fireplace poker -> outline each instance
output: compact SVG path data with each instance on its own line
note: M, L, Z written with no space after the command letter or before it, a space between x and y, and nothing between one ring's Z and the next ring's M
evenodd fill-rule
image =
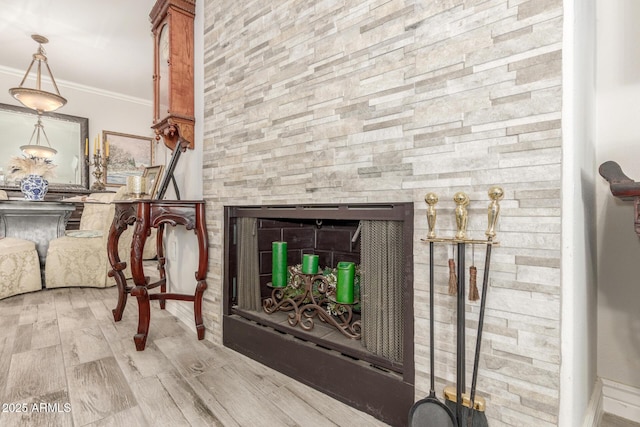
M477 381L479 360L486 303L492 245L492 241L496 234L495 228L500 210L499 201L503 198L504 194L503 190L499 187L491 187L488 192L491 201L488 208L488 228L485 234L487 237L487 245L483 278L482 291L475 351L470 394L470 410L467 420L467 427L473 426L474 417L476 412L474 405ZM480 426L488 426L484 412L480 412L479 416Z

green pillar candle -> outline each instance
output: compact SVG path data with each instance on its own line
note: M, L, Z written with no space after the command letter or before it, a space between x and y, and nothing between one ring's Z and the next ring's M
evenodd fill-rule
M338 262L337 268L336 302L348 304L354 304L354 287L355 267L355 263L351 262Z
M287 283L287 242L272 242L272 287L285 287Z
M318 273L318 269L319 257L318 255L307 254L303 254L302 267L302 274L312 274L314 275Z

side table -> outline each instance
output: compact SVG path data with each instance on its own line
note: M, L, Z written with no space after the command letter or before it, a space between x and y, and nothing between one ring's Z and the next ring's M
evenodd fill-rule
M206 280L208 257L208 242L205 221L205 201L161 200L140 199L115 201L115 214L109 233L107 247L109 261L112 268L108 275L116 280L118 295L118 302L113 314L115 321L120 321L126 305L128 294L137 297L139 314L137 333L133 336L137 351L144 350L149 329L150 319L150 300L159 300L161 309L165 309L165 300L194 301L194 313L197 335L199 340L203 339L205 331L202 318L202 296L207 287ZM164 266L166 261L163 245L164 228L166 224L174 226L183 225L188 230L194 230L198 244L198 266L195 275L196 285L194 294L166 293L166 274ZM157 229L157 254L160 279L150 284L144 274L142 255L146 239L152 227ZM121 261L118 252L118 243L120 236L130 225L134 225L134 229L131 247L130 263L133 282L133 286L128 286L123 271L128 263ZM160 286L160 292L151 294L147 291Z
M36 245L36 249L38 253L41 269L43 288L46 280L44 275L46 258L49 242L58 237L64 236L68 218L76 208L75 204L66 202L13 200L2 200L0 204L0 237L13 237L33 241Z

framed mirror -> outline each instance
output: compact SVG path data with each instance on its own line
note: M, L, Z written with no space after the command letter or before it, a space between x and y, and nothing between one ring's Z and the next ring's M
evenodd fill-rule
M58 153L51 158L53 164L57 165L54 177L48 179L50 189L89 189L89 166L85 160L85 142L88 137L88 118L79 117L56 113L42 113L42 125L51 145ZM23 155L20 146L29 144L37 122L37 112L27 108L5 104L0 104L0 134L2 138L0 145L0 165L7 176L10 172L6 166L10 158ZM11 187L19 185L7 177L6 186ZM40 145L47 145L46 139L41 135Z

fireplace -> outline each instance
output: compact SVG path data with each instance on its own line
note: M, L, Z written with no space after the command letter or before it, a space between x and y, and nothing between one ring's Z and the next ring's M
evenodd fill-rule
M405 425L414 397L413 324L413 203L391 203L383 204L299 205L277 206L230 206L225 208L225 259L223 333L224 345L393 425ZM352 261L362 268L360 304L354 305L353 317L361 326L362 337L353 338L317 318L311 330L287 322L287 312L267 313L262 306L271 295L271 245L273 241L286 241L288 245L287 257L289 266L300 264L303 254L311 253L319 256L319 265L329 271L340 261ZM253 287L253 297L246 297L246 287Z

